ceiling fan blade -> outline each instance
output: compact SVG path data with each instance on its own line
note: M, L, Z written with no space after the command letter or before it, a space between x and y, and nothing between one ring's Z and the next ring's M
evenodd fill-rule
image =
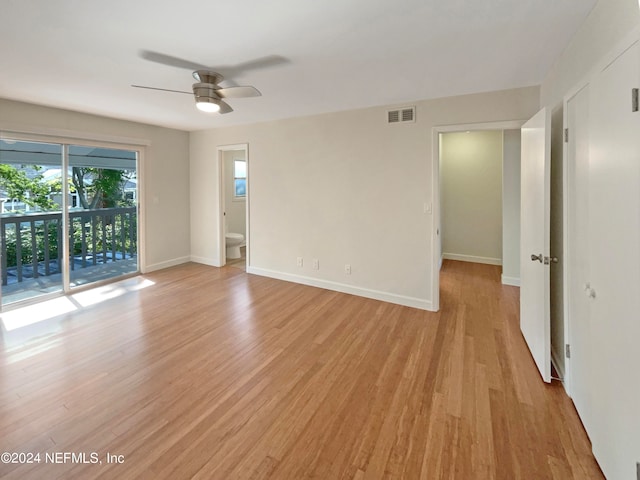
M219 101L220 108L219 112L220 114L224 114L228 113L233 112L233 111L232 107L225 102L223 101Z
M263 57L233 65L222 66L214 70L222 72L225 76L230 77L238 76L248 70L254 70L274 67L290 63L290 60L284 57L277 55L271 55Z
M168 89L153 87L137 85L132 85L130 86L137 88L154 90L170 92L175 93L180 93L193 95L193 92L180 91L176 90Z
M140 57L146 60L165 65L174 67L183 68L191 70L205 70L209 67L200 64L176 57L148 50L141 50L139 53Z
M261 93L255 88L251 86L234 86L230 87L215 89L215 93L222 98L233 98L254 97L261 96Z

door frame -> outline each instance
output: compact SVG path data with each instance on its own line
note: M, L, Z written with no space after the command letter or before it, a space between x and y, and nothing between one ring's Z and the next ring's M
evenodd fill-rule
M432 311L438 311L440 302L440 286L439 277L441 262L441 237L440 233L441 225L440 176L440 149L439 134L446 133L469 131L500 130L506 130L519 129L528 120L509 120L505 121L485 122L466 124L459 124L435 126L432 129L432 194L431 201L433 206L431 228L432 228L431 241L431 256L432 260L431 277L431 285Z
M140 274L147 273L146 246L146 190L145 185L146 177L144 173L146 148L152 144L146 139L87 133L78 131L58 129L18 127L8 124L0 124L0 138L29 142L39 142L60 144L62 148L61 168L63 172L68 166L68 146L75 145L102 148L127 150L136 152L136 169L138 190L137 215L137 272L74 287L70 287L70 268L68 255L62 255L62 287L61 291L41 295L36 297L18 301L9 305L1 305L2 293L0 288L0 311L7 311L35 304L72 293L77 293ZM68 198L63 194L62 203L62 228L68 232ZM62 235L63 243L62 247L66 253L69 248L69 240L68 235ZM63 184L67 184L68 180L62 175Z
M564 261L570 258L570 252L572 248L569 237L569 232L570 222L569 218L570 210L570 203L575 200L569 198L570 188L570 183L575 181L575 178L569 178L569 170L568 166L569 154L569 143L565 140L563 143L562 155L563 183L563 230L565 233L563 236L563 296L564 333L565 345L571 345L572 341L572 298L569 287L571 283L574 273L571 268L572 266L569 261ZM580 82L565 95L562 102L563 114L563 132L571 128L567 112L569 102L577 96L582 90L590 85L590 81L586 79ZM571 358L566 356L566 349L565 352L563 379L563 385L569 397L573 395L572 386L572 362Z
M221 145L216 148L218 183L218 221L217 230L219 267L226 266L225 214L226 209L225 195L226 191L225 184L224 153L231 151L244 151L246 164L246 189L245 210L246 236L245 234L246 252L246 263L245 270L251 265L250 260L250 210L249 206L250 202L250 174L249 143L241 143L239 144Z

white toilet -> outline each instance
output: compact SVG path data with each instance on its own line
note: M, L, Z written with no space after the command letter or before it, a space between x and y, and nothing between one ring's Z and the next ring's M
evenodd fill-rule
M225 234L226 242L226 259L237 259L241 257L240 247L244 240L244 235L237 233L228 232Z

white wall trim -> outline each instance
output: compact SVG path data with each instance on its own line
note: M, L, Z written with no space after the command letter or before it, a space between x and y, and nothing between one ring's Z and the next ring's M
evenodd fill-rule
M381 291L368 289L326 280L310 277L282 272L261 268L251 267L247 267L247 273L253 274L296 283L363 297L386 302L415 308L428 311L435 311L431 302L427 300L414 297L405 296Z
M148 273L159 270L182 264L186 263L191 261L191 257L187 256L183 256L185 257L180 257L166 261L154 264L147 265L141 273Z
M452 260L468 262L485 264L494 265L502 265L502 261L500 258L484 257L468 255L461 254L447 253L443 253L442 258L448 260Z
M192 255L188 258L190 259L189 261L193 262L210 266L218 267L222 267L221 262L219 258L211 258Z
M570 344L572 335L571 324L572 313L570 303L572 299L569 287L572 275L570 262L568 260L570 257L571 246L569 242L569 214L570 209L569 188L570 184L574 179L569 180L568 176L569 172L568 164L569 144L567 141L563 141L562 158L562 171L563 179L562 183L563 195L562 204L563 252L563 295L564 339L565 343ZM585 88L590 85L590 76L586 80L582 80L563 97L562 107L563 111L563 132L569 128L568 109L568 102ZM569 359L565 359L565 370L562 375L564 379L563 384L565 391L570 398L572 397L572 371ZM554 352L551 348L552 362L554 362ZM557 362L555 362L556 368L557 371Z
M93 145L101 143L104 144L114 144L125 147L131 147L150 146L152 142L148 139L90 133L74 130L35 127L24 125L17 125L4 123L0 123L0 138L7 136L16 140L49 141L60 142L61 138L67 141L74 141L89 142Z
M501 275L501 282L502 284L511 286L520 287L520 278L518 277L512 277Z
M438 312L440 294L439 269L435 268L441 261L440 254L437 247L439 239L441 209L440 202L440 167L439 169L440 156L439 133L480 130L502 130L519 129L527 120L506 120L508 121L487 122L433 126L432 131L432 204L433 205L431 250L432 266L432 290L431 294L433 310Z
M469 124L460 124L437 126L433 129L438 131L436 133L448 133L466 131L470 131L501 130L505 130L520 129L527 120L511 120L507 121L473 123Z

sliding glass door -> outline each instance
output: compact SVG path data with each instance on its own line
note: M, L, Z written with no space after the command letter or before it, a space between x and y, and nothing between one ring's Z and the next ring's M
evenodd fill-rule
M136 152L130 151L71 145L69 149L68 173L70 197L68 204L68 214L71 240L69 261L70 269L70 286L72 287L136 272L138 268L137 259L137 185Z
M113 278L138 272L138 196L137 151L83 145L72 145L13 140L4 138L0 142L0 234L2 243L0 253L2 283L1 287L2 305L11 304Z

